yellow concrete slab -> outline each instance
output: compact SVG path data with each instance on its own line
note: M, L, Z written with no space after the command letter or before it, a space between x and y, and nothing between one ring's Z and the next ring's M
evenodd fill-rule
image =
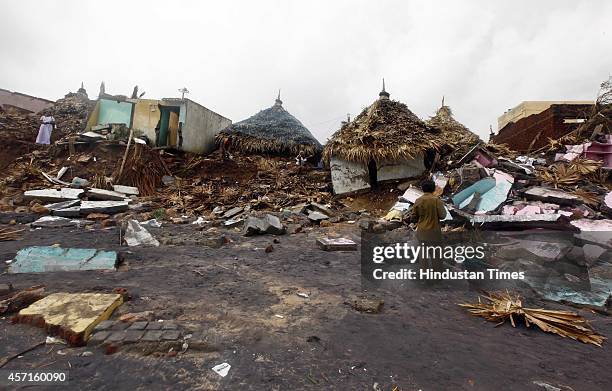
M15 318L15 322L32 324L46 329L49 334L58 335L66 340L72 345L84 345L95 326L100 322L109 318L114 310L123 303L123 297L119 294L85 293L54 293L36 302L19 312Z

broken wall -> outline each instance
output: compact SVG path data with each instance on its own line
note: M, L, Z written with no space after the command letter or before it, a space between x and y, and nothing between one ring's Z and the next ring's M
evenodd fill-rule
M215 137L220 131L231 124L231 120L224 117L188 99L185 99L185 111L184 120L178 141L179 149L187 152L198 153L207 153L211 152L216 148ZM181 118L183 117L181 109Z
M48 100L24 94L3 89L0 89L0 107L14 107L28 111L33 113L37 113L42 110L52 105L53 101Z
M136 130L138 130L150 140L155 141L156 137L155 129L160 119L159 100L151 99L139 99L134 107L133 123L132 127Z
M343 194L370 188L368 170L367 165L362 163L349 161L333 156L331 156L330 163L331 175L334 192L336 194Z
M554 104L547 109L539 113L520 119L516 122L507 123L491 141L498 144L506 144L513 150L524 153L528 151L532 142L531 151L541 148L548 145L548 138L557 139L573 131L581 123L573 122L566 122L566 120L587 118L587 114L592 110L593 105L589 104Z
M390 180L410 178L419 176L425 171L424 158L423 154L419 154L414 158L416 159L399 161L389 161L377 162L377 180L380 182Z

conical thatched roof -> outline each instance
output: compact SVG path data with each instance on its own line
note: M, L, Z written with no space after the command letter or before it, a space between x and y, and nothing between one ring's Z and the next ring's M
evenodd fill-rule
M411 112L405 104L389 99L389 95L383 88L379 98L370 106L366 108L352 121L346 124L331 137L324 149L324 159L328 161L333 155L346 160L366 163L373 159L377 161L385 161L410 160L431 148L437 148L438 142L435 135L424 122Z
M231 136L232 149L247 153L292 154L296 155L301 151L308 155L313 155L321 152L322 146L304 125L297 119L283 108L280 96L272 107L261 111L248 119L232 124L220 132L216 138L218 142L225 137Z
M431 117L427 124L439 132L439 135L445 146L441 152L450 160L455 160L459 158L469 151L474 145L481 141L479 137L462 124L453 118L452 111L450 107L443 104L437 111L435 116Z

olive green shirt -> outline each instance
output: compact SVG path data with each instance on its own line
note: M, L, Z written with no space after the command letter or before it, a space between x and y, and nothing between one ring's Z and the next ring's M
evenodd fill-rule
M436 196L430 193L426 193L417 199L411 210L412 214L412 220L417 222L417 239L424 241L437 241L441 240L441 230L440 221L446 217L446 211L443 202Z

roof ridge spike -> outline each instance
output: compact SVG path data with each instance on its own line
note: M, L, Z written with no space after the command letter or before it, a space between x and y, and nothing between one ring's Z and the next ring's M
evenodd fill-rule
M278 95L275 101L275 105L278 106L282 106L282 102L283 103L281 99L281 89L278 90Z
M385 80L383 77L382 82L382 90L379 94L380 99L389 99L390 95L386 90L385 87Z

